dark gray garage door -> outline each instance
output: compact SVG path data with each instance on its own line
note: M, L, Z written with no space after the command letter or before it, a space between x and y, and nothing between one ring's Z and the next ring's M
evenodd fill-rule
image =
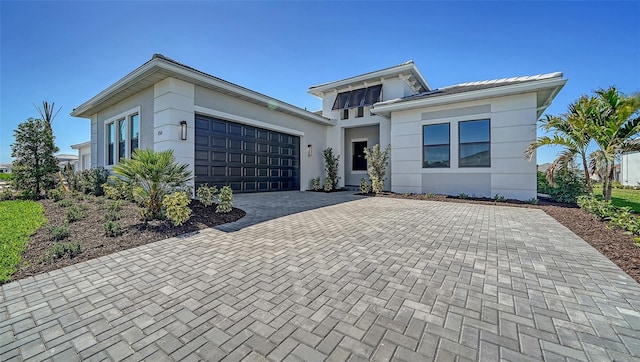
M252 192L298 190L299 186L300 154L300 137L204 116L196 115L195 120L195 179L196 187L202 184L221 186L230 185L235 192Z

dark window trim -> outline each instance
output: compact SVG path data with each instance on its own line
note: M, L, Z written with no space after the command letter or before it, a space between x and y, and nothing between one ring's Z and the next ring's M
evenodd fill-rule
M458 168L491 168L491 119L477 119L473 120L462 121L458 122ZM465 166L461 165L461 145L479 145L481 144L488 144L489 148L489 161L488 165L472 166ZM460 141L461 131L460 133L461 124L469 122L479 122L482 121L486 121L488 124L488 141L478 142L464 142L464 143Z
M422 168L451 168L451 156L450 152L451 142L451 126L450 122L441 122L443 123L427 124L423 124L422 127ZM437 146L449 146L449 157L448 161L449 165L447 166L427 166L425 163L425 152L428 147L434 147ZM440 144L433 144L425 145L424 142L425 131L426 127L433 126L437 126L440 125L448 125L448 138L449 142Z
M358 108L364 106L370 106L379 101L380 101L382 94L382 84L377 85L364 88L360 88L344 92L338 93L331 110Z

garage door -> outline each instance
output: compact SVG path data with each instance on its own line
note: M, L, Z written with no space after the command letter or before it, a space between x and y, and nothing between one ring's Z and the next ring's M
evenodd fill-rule
M196 115L195 122L195 179L196 187L202 184L221 186L230 185L235 192L253 192L299 190L300 158L300 137L287 134L204 116Z

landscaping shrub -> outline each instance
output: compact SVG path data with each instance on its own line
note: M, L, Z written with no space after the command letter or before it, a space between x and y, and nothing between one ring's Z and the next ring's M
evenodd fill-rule
M566 171L561 171L557 172L554 178L557 185L556 187L549 187L546 192L553 201L565 203L576 203L578 197L582 195L586 195L589 191L582 176L575 172L568 170Z
M363 194L367 194L371 191L371 187L366 178L361 178L360 181L360 193Z
M116 220L106 220L104 224L104 228L105 236L110 237L115 237L121 234L122 232L122 226L120 222Z
M134 185L130 182L125 182L116 178L114 178L111 183L108 182L103 184L102 186L104 194L107 198L114 200L123 200L134 201L133 191Z
M317 177L312 179L311 182L311 186L312 190L317 191L319 191L321 188L321 180L320 176Z
M506 202L506 198L502 195L498 193L494 197L494 201L497 202Z
M4 189L0 191L0 201L11 200L14 198L13 191L7 188L4 188Z
M50 232L54 240L57 241L63 240L69 237L69 229L67 225L64 225L60 226L55 226L50 229Z
M141 213L145 220L157 218L161 216L163 197L169 193L186 190L188 182L191 178L191 172L187 169L189 165L176 163L172 150L157 152L150 149L136 149L130 159L126 158L121 160L113 169L116 176L123 181L134 185L133 192L134 199L142 206Z
M367 161L367 171L371 181L372 187L372 191L377 194L381 193L384 185L385 175L390 153L390 145L387 146L384 151L380 151L380 145L376 144L371 149L367 148L364 149L365 157Z
M636 235L640 235L640 219L633 213L631 208L625 207L617 207L608 202L602 201L590 196L579 196L577 202L579 207L603 220L608 222L613 227L615 227Z
M82 252L82 245L76 241L70 242L59 242L54 244L50 250L50 256L55 259L59 259L67 256L72 258L78 255Z
M216 213L228 213L232 211L233 205L233 192L230 186L225 186L221 188L219 195L219 203L216 209Z
M104 193L103 185L107 182L110 172L110 171L101 166L100 167L94 168L87 170L81 171L79 175L80 179L80 187L81 191L87 194L91 194L95 196L102 196Z
M532 197L534 198L531 198L525 201L525 202L529 204L536 205L540 202L539 201L536 197Z
M460 193L458 196L459 199L468 199L470 196L468 194L464 193Z
M216 186L209 186L205 184L198 187L196 194L202 204L206 207L208 207L214 204L217 198L216 194L217 194L218 190Z
M65 196L65 191L60 188L52 188L54 189L47 190L47 198L52 200L56 202L62 200Z
M339 165L339 161L340 155L334 155L333 151L331 147L327 148L328 149L323 150L322 155L324 160L326 177L325 179L324 190L328 192L336 189L339 180L338 173Z
M63 199L57 202L57 203L60 207L67 208L73 206L74 204L73 200L67 199Z
M0 283L8 281L16 270L16 268L21 259L22 253L31 235L46 221L42 205L32 201L12 200L0 202Z
M82 219L86 217L86 213L84 209L80 206L76 204L73 204L67 208L66 214L66 218L69 223L71 223Z
M175 226L179 226L183 224L188 221L191 215L191 210L188 206L191 200L190 199L186 192L175 192L164 196L162 205L164 210L165 217L172 221Z
M545 173L543 172L538 171L537 174L537 192L539 193L548 194L548 192L551 187L548 181Z
M107 210L110 212L117 212L121 211L123 203L123 201L121 200L116 200L112 202L110 202L107 206Z

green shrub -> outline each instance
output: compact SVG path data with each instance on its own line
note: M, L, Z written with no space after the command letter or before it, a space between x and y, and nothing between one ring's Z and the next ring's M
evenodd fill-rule
M613 181L612 184L612 188L621 189L623 189L624 188L622 184L618 181Z
M67 208L73 206L74 204L73 200L69 199L63 199L57 202L57 203L60 207Z
M121 211L123 205L123 201L121 200L117 200L110 202L107 206L107 210L110 212L117 212Z
M577 202L579 207L603 220L608 222L613 227L615 227L636 235L640 235L640 221L637 216L633 213L631 208L625 207L617 207L608 202L602 201L590 196L579 196Z
M198 187L196 194L202 204L206 207L208 207L214 204L217 198L216 194L217 194L218 190L216 186L209 186L205 184Z
M63 240L69 237L69 229L67 225L64 225L60 226L55 226L50 229L50 232L54 240L57 241Z
M340 155L334 155L332 148L328 148L323 150L322 154L324 161L326 177L324 186L324 190L328 192L336 189L338 182L340 178L338 177L339 163Z
M106 220L104 224L104 228L105 236L110 237L115 237L121 234L122 232L122 226L120 222L116 220Z
M172 150L157 152L150 149L136 149L131 158L122 159L113 169L118 179L133 184L133 197L142 207L141 213L145 220L152 218L160 218L164 196L170 193L178 191L185 191L188 182L191 178L191 173L188 169L188 164L177 164Z
M60 188L55 188L47 190L47 198L52 200L56 202L61 200L64 199L65 195L65 191Z
M46 220L44 216L43 206L37 202L17 200L6 201L0 202L0 283L8 281L15 272L29 238Z
M186 192L175 192L164 196L162 205L164 212L166 218L172 221L175 226L179 226L183 224L188 221L191 215L191 210L189 206L188 206L191 200L190 199Z
M317 177L312 179L311 182L311 186L312 190L317 191L319 191L321 188L321 180L320 176Z
M468 194L464 193L460 193L458 196L459 199L468 199L470 196Z
M531 198L525 201L526 203L534 205L537 205L539 201L536 197L532 197L534 198Z
M19 192L18 197L22 200L35 200L39 199L39 195L34 192L33 190L29 189L24 189Z
M498 193L494 197L494 201L497 202L506 202L506 198L502 195Z
M539 193L548 194L549 190L551 187L549 184L545 173L543 172L538 171L537 174L537 192Z
M106 214L105 214L103 218L105 222L108 221L114 221L119 220L121 219L121 215L119 212L111 210L108 210Z
M82 245L76 241L70 242L59 242L54 244L50 250L50 256L55 259L59 259L67 256L72 258L78 255L82 252Z
M11 200L15 197L14 196L13 191L12 191L8 188L4 188L4 189L0 191L0 201Z
M372 191L377 194L381 193L383 189L386 170L390 154L390 145L387 146L384 151L380 151L380 145L376 144L371 149L367 148L364 149L365 157L367 161L367 171L371 181L372 187Z
M360 193L363 194L367 194L371 191L371 187L366 178L361 178L359 188L360 186Z
M588 189L582 176L576 172L568 171L560 171L555 174L554 178L557 186L555 187L549 187L546 192L553 201L565 203L576 203L578 196L585 195L588 193Z
M429 198L434 198L435 196L435 194L430 192L431 193L428 193L424 195L425 197L431 199Z
M134 201L134 197L133 194L135 185L131 182L126 182L117 178L113 177L112 182L108 182L102 185L103 190L106 197L110 199L117 200L123 200Z
M228 213L232 211L233 205L233 192L230 186L225 186L221 188L219 195L219 203L216 209L216 213Z
M80 220L86 217L86 213L84 209L80 206L76 204L74 204L67 208L66 215L67 221L70 223Z
M96 196L100 196L104 194L103 185L107 182L110 172L102 166L100 167L91 169L80 172L79 177L79 187L82 192Z

